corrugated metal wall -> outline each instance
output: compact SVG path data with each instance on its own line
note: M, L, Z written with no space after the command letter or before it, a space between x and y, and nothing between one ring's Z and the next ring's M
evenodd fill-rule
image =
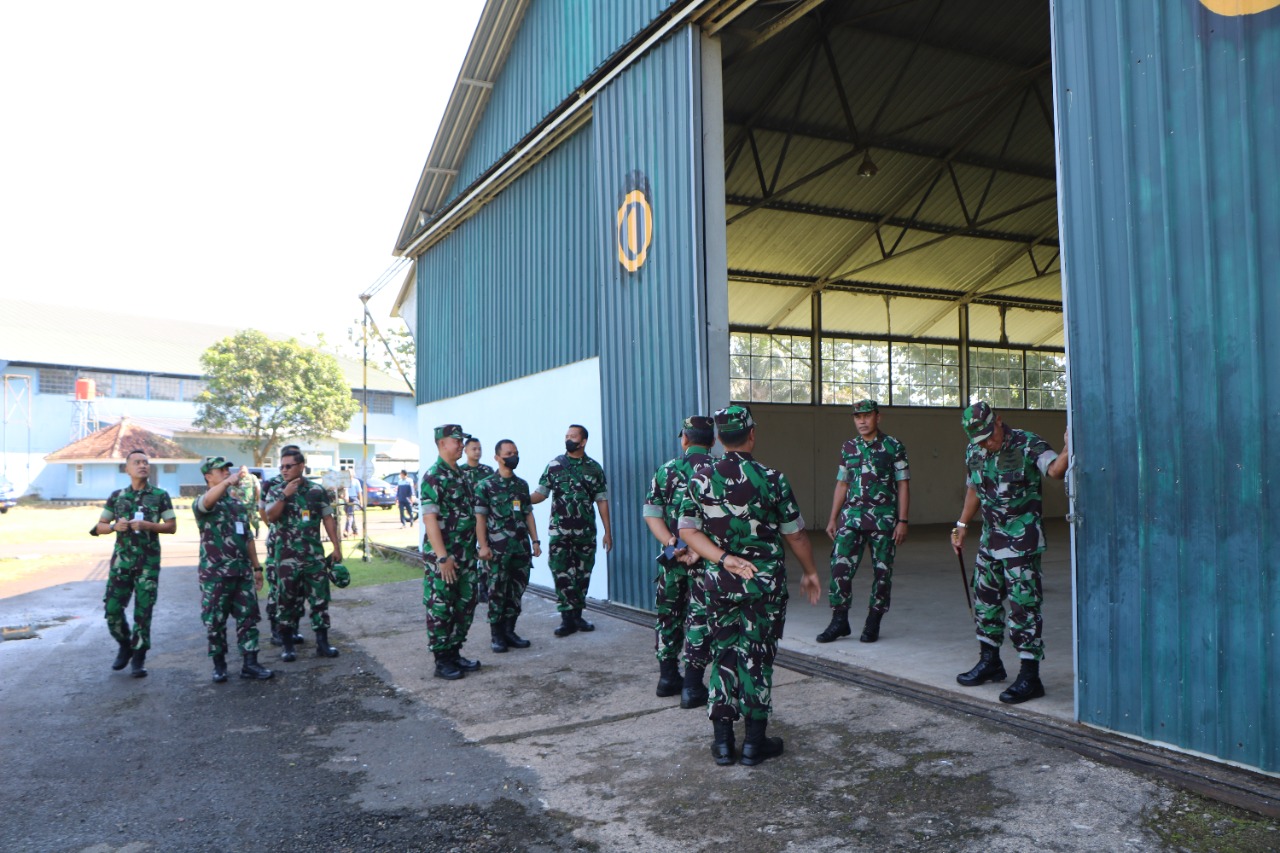
M645 490L657 466L680 452L676 436L684 416L706 409L701 351L705 277L702 250L701 120L699 46L697 30L688 26L657 46L598 96L593 122L597 176L595 257L600 260L600 357L604 418L604 463L609 478L615 549L609 559L610 598L622 603L652 609L656 545L640 517ZM631 274L618 262L616 216L635 172L647 179L653 215L653 241L644 265Z
M672 0L531 0L511 52L495 84L490 101L454 183L455 193L465 188L574 91L603 62L672 4Z
M599 259L590 127L574 135L417 261L417 396L419 404L446 398L598 355Z
M1055 80L1060 140L1060 184L1077 510L1084 519L1076 528L1079 714L1081 721L1280 772L1280 581L1280 499L1275 490L1280 478L1280 285L1280 9L1244 17L1221 17L1194 0L1105 3L1059 0L1054 5Z

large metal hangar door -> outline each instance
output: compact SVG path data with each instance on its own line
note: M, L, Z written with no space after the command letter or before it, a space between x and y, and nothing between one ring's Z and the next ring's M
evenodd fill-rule
M1049 4L1016 0L828 0L821 2L758 2L718 32L723 83L724 180L729 332L729 397L751 403L761 428L756 455L789 475L811 530L827 526L839 446L854 433L848 404L867 397L880 401L884 429L907 445L912 471L911 539L899 551L899 562L925 554L949 574L937 593L954 605L956 658L932 672L899 672L929 682L950 681L971 650L972 631L940 526L954 520L963 500L963 438L958 413L970 400L989 399L1011 425L1034 430L1060 448L1066 425L1066 366L1060 274ZM1059 483L1045 488L1050 543L1046 570L1046 638L1056 660L1057 714L1073 715L1070 560L1066 493ZM822 608L794 607L787 634L797 639L826 623ZM861 602L871 578L865 561L855 581L855 599ZM829 544L817 536L823 580ZM894 592L921 580L900 574Z

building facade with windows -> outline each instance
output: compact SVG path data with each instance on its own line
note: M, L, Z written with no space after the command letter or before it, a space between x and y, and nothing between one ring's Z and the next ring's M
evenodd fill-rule
M205 348L237 331L232 328L178 321L145 320L146 328L135 332L139 319L80 309L66 309L0 299L0 374L3 378L3 420L0 426L0 474L21 494L35 494L46 499L100 499L111 492L103 484L123 476L117 467L45 460L47 456L81 438L126 419L198 455L196 462L164 461L155 474L165 488L200 485L199 457L219 455L252 465L236 435L197 429L195 400L204 389L199 358ZM369 465L374 476L417 466L416 415L413 396L403 381L370 369L368 393ZM358 470L363 460L363 418L358 412L345 432L304 444L310 466L319 469L346 467ZM339 362L358 402L364 393L362 365L339 356Z

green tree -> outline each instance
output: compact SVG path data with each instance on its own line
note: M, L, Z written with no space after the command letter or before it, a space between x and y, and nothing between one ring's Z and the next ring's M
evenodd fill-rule
M254 464L260 466L283 438L318 439L346 428L359 407L334 356L292 340L277 341L256 330L244 330L211 346L200 356L208 387L197 399L197 427L218 430L232 430L246 436L239 446L253 454Z

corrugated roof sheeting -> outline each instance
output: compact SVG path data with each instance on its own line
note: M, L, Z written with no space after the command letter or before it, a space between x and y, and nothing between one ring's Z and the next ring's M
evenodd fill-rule
M806 291L801 288L729 280L729 315L733 324L757 327L762 327L769 323L775 315L799 294ZM809 300L807 294L803 301L795 307L777 326L781 329L809 329L813 325Z
M531 0L510 53L493 86L492 95L461 166L453 190L454 196L482 174L564 100L603 62L674 3L670 0L610 0L606 3L589 0Z
M1063 346L1062 315L1051 311L1036 311L1009 307L1006 311L1004 330L1007 335L1009 344L1013 346L1044 347L1059 347ZM970 305L969 310L970 337L972 341L995 344L1001 340L1000 310L997 306L983 305Z
M654 541L639 512L655 468L680 450L674 437L684 416L711 408L698 365L705 363L705 269L702 251L702 149L700 37L697 27L685 26L657 46L599 94L594 120L598 174L593 247L592 259L601 259L600 362L604 423L603 460L610 480L614 544L609 560L610 599L652 610ZM617 213L627 192L635 187L637 173L645 178L653 214L653 238L646 260L636 273L627 272L618 261Z
M1280 9L1237 17L1218 16L1187 0L1116 4L1060 0L1054 5L1056 79L1060 140L1076 506L1083 519L1076 528L1079 717L1081 721L1276 772L1280 769L1280 588L1276 568L1280 563L1280 458L1274 451L1280 428L1280 294L1274 282L1280 258Z
M418 369L416 386L419 404L446 398L597 356L599 223L592 217L594 179L590 131L581 131L568 139L471 218L418 258ZM509 315L519 319L504 326L508 333L498 335L489 319ZM489 318L476 325L474 318Z

